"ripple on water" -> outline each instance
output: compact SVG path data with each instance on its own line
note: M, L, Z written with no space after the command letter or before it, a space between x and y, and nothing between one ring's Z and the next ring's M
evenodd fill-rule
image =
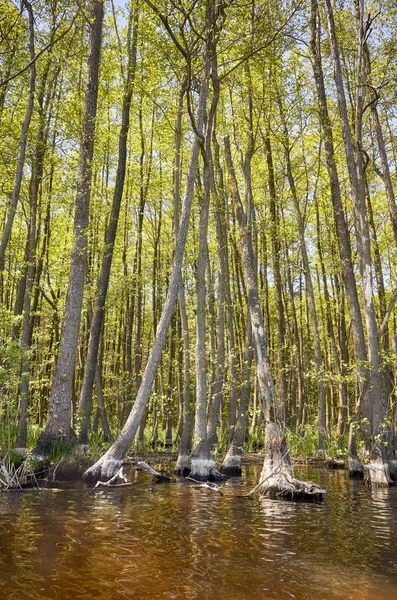
M340 472L304 470L296 475L317 481L329 491L321 504L288 502L264 498L249 500L243 496L258 481L259 469L250 467L241 479L232 479L224 486L224 497L184 484L151 486L146 474L140 474L132 487L90 493L85 489L49 491L16 498L0 495L0 598L14 599L31 598L42 600L135 598L139 599L176 598L241 600L269 598L306 600L391 600L396 598L397 578L397 490L366 491L360 482L351 482Z

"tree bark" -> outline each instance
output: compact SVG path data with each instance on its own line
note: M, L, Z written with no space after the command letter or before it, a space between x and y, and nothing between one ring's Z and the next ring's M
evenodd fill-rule
M52 446L60 442L75 442L75 436L71 426L71 408L74 365L80 326L84 287L87 268L87 233L91 193L92 165L95 131L103 16L104 12L103 0L93 0L91 5L92 19L90 26L90 51L88 61L88 78L86 91L82 140L80 148L78 184L75 205L74 230L73 246L70 266L68 290L66 300L59 355L56 364L50 395L48 419L36 447L36 454L48 453Z
M154 341L148 358L140 387L134 404L123 428L116 440L106 453L91 467L84 474L85 478L99 479L112 477L119 469L138 428L146 406L166 339L174 308L181 282L181 272L190 216L201 138L196 134L194 138L190 158L179 229L174 254L167 295ZM196 121L196 127L200 136L202 133L208 90L208 81L204 80L201 85Z
M364 65L364 45L368 32L364 25L364 8L362 0L358 4L358 47L357 80L357 97L355 109L355 146L348 116L337 37L331 0L326 0L326 8L328 27L334 66L334 74L346 156L354 210L359 264L363 297L368 349L368 359L370 364L369 383L366 399L366 412L369 416L370 428L370 437L366 436L367 448L370 454L370 461L366 468L367 483L377 485L388 485L390 481L386 453L385 421L388 409L388 400L383 385L382 366L379 348L377 324L373 296L372 266L369 229L365 198L365 171L363 155L362 124L365 105L365 97L366 81Z
M127 143L130 121L130 111L133 89L136 65L138 13L131 6L129 22L128 45L128 57L127 76L123 101L119 138L118 161L115 186L110 217L105 236L105 248L97 287L94 312L90 330L87 355L82 386L80 394L78 411L81 425L79 440L81 444L87 444L89 423L92 400L92 394L95 377L99 345L104 315L107 292L108 288L114 248L124 187L127 157Z
M297 496L320 496L325 492L313 484L306 485L302 482L294 479L288 450L287 450L284 426L279 419L279 406L267 352L267 341L265 335L263 317L259 299L255 268L255 262L250 229L241 202L232 160L229 138L225 137L225 155L230 181L231 194L239 227L244 274L247 290L249 314L252 327L255 351L259 392L262 404L264 408L266 445L264 462L258 486L263 494L292 497Z
M23 4L26 8L28 12L29 24L29 52L31 64L30 69L29 94L25 115L22 127L14 186L11 199L11 203L2 235L0 245L0 273L4 270L4 265L5 253L10 238L13 224L19 200L24 168L27 144L27 139L33 112L36 81L35 49L34 36L34 17L32 5L28 0L22 0Z

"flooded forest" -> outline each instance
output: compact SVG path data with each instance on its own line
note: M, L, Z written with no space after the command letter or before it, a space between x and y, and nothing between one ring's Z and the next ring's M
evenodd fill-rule
M392 600L397 590L397 187L397 6L383 0L0 0L0 597L12 600L149 598L253 600L265 598Z

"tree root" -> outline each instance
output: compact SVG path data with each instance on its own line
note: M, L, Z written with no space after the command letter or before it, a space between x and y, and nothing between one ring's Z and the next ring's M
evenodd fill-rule
M126 477L123 472L122 466L112 478L105 482L98 480L92 490L93 491L99 487L101 486L104 487L111 487L111 488L128 486L131 485L131 484ZM125 482L121 484L114 484L114 483L117 479L121 479Z
M298 500L321 500L326 491L315 483L310 481L303 481L296 479L284 468L278 468L270 473L270 474L260 481L258 485L249 492L248 497L260 490L261 495L278 498L284 498Z

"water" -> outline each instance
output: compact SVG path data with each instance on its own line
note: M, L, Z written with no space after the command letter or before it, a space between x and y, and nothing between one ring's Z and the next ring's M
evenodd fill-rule
M131 472L132 486L92 492L84 487L0 494L0 599L112 600L123 599L152 600L162 599L233 600L280 599L335 600L396 600L397 593L397 489L368 491L357 481L349 481L344 472L335 471L296 469L297 476L318 482L329 491L323 502L316 504L260 499L249 500L243 496L258 482L259 466L246 467L242 478L229 480L224 487L224 496L184 484L153 484L147 473Z

